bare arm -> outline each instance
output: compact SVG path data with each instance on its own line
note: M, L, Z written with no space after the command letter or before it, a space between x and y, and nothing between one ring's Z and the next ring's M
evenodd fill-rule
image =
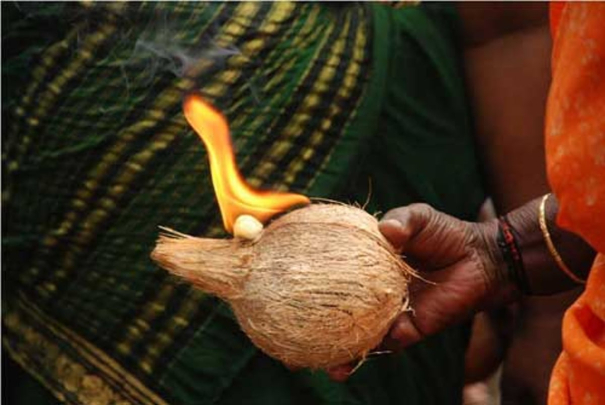
M462 36L467 86L473 110L477 145L480 152L490 193L499 212L507 212L548 191L545 171L543 134L545 105L550 83L550 60L551 42L548 24L548 5L544 3L515 3L458 3L457 7L462 21Z

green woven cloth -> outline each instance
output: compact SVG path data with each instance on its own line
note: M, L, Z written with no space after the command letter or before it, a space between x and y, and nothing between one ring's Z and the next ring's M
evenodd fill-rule
M455 39L457 19L451 8L435 5L396 9L379 4L253 3L3 3L2 183L3 347L13 360L53 395L35 401L53 403L53 397L72 404L342 404L436 404L460 402L464 350L469 332L465 326L452 328L398 354L372 357L344 384L332 383L323 372L291 371L259 352L239 329L227 305L176 280L149 261L160 224L195 235L225 237L211 185L206 153L181 112L182 95L197 90L223 111L229 121L240 168L251 185L343 200L365 201L370 180L373 188L369 209L382 211L415 201L426 201L460 218L473 219L484 196L478 173ZM16 401L32 401L16 391Z

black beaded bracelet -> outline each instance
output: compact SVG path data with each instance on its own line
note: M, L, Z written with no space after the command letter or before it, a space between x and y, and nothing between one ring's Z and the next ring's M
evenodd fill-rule
M513 229L508 222L505 216L503 216L498 219L498 230L497 243L507 267L510 278L523 293L528 295L532 293L526 275L521 253L516 240Z

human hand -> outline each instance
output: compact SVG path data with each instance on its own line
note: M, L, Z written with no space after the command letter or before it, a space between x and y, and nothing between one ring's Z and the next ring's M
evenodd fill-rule
M384 342L388 349L399 350L462 320L487 307L509 301L518 291L507 279L505 267L496 240L498 228L497 221L482 223L465 222L435 210L426 204L413 204L389 211L380 222L379 227L382 233L413 267L418 268L420 277L413 280L410 286L410 298L413 311L402 313L395 321ZM348 377L353 365L343 365L327 371L333 380L342 381Z

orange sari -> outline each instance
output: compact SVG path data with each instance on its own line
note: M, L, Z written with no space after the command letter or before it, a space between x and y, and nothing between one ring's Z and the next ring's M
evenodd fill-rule
M566 312L563 322L563 350L555 366L551 379L548 401L549 405L576 404L605 404L605 3L569 3L563 8L560 2L551 6L551 24L554 38L553 59L553 78L547 108L545 139L548 177L553 191L559 200L560 208L557 220L559 225L580 235L599 252L591 270L584 293Z

